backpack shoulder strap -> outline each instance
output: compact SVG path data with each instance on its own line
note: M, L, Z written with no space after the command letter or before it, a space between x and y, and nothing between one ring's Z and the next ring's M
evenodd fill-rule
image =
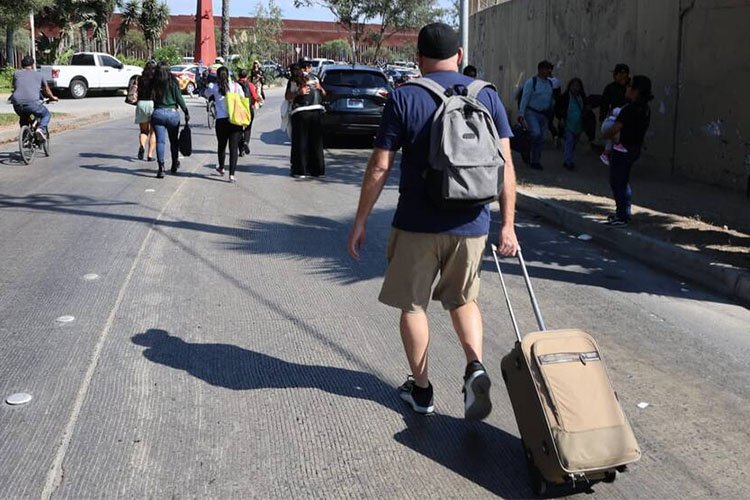
M479 93L484 89L488 87L496 91L496 89L494 85L488 82L480 80L475 80L467 86L467 96L474 99L478 99Z
M445 94L446 89L439 84L433 80L426 77L423 77L408 81L405 85L414 85L419 86L428 90L433 94L437 96L445 103L447 102L448 98Z
M538 79L535 75L532 79L533 80L532 87L532 92L535 92L536 90L537 83Z

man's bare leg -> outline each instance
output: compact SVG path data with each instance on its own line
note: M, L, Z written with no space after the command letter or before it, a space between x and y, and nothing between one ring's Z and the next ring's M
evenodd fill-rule
M402 311L400 323L401 336L407 359L417 386L423 388L427 388L429 384L428 373L428 360L429 330L427 316L424 311L416 312L410 312Z
M454 328L459 338L466 357L467 364L473 361L482 361L483 330L482 317L478 306L476 302L471 302L450 311L450 313Z

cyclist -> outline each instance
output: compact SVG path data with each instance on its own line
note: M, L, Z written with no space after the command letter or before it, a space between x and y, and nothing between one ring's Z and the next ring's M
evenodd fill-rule
M20 122L23 126L26 117L32 114L39 118L39 125L36 130L37 139L43 142L47 140L47 128L51 118L50 111L40 102L40 91L53 102L59 100L52 93L42 74L34 70L34 61L32 57L26 55L22 60L22 69L15 72L12 83L13 91L11 98L15 113L21 117Z

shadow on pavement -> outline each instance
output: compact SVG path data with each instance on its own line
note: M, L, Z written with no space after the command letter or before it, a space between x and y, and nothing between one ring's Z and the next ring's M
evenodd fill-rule
M732 303L729 299L695 290L687 290L681 283L681 279L676 277L672 280L664 280L657 276L646 277L634 274L634 270L629 258L614 252L603 251L599 246L579 240L573 235L561 230L555 230L556 236L550 239L550 229L537 222L542 217L535 215L524 217L516 223L516 231L523 249L528 271L532 281L545 280L599 287L604 289L632 293L642 293L683 298L692 298L720 303ZM501 259L502 273L522 277L520 266L515 258ZM489 249L482 267L482 273L489 273L495 280L497 271ZM499 228L496 215L494 213L490 231L489 243L497 243Z
M285 132L280 129L277 129L272 131L266 132L262 132L260 135L260 139L263 143L271 145L282 145L291 146L291 141Z
M151 162L154 168L146 168L134 169L122 167L99 165L79 165L79 168L96 171L125 174L143 177L155 177L157 166L156 162Z
M144 160L138 160L137 156L133 156L115 155L106 153L102 153L96 152L97 153L87 152L83 152L78 155L83 158L93 158L111 160L117 160L130 162L139 161L139 162Z
M190 343L161 329L150 329L131 338L133 343L146 348L142 354L152 362L183 371L211 385L234 390L313 388L338 396L374 402L403 416L407 428L393 436L395 441L436 462L495 494L507 498L528 498L527 473L519 438L483 422L475 423L444 415L425 417L413 414L398 397L394 388L377 377L366 372L320 365L308 365L288 362L278 358L229 344L210 344Z
M336 220L319 216L301 215L292 215L289 222L265 222L247 221L247 228L241 232L240 239L228 243L230 249L249 253L255 255L277 255L305 262L308 272L328 278L344 284L349 284L382 277L385 265L385 245L390 224L391 211L375 210L369 219L368 228L372 240L368 244L368 255L360 262L356 262L348 255L346 246L352 220ZM379 251L381 259L372 254Z
M21 157L19 153L15 151L8 151L4 152L0 152L0 164L9 166L13 166L26 165L22 161Z

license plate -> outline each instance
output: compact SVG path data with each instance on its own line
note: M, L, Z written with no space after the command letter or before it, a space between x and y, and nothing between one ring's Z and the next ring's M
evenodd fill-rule
M364 101L361 99L347 99L347 108L354 109L363 109L364 107Z

